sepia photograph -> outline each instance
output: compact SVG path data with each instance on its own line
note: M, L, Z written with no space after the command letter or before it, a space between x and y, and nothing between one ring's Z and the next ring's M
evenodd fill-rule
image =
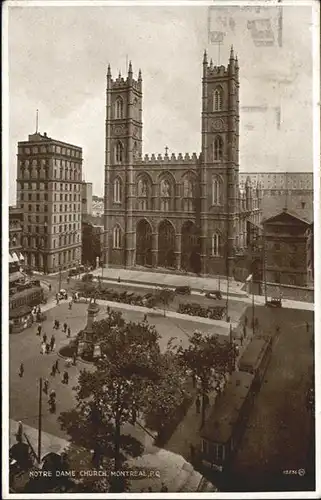
M320 441L316 416L320 347L317 334L320 318L313 304L320 302L320 271L316 257L320 236L320 8L319 1L113 1L8 1L3 3L2 142L2 341L3 361L2 498L40 498L49 494L71 498L139 498L144 497L225 498L319 498L318 470Z

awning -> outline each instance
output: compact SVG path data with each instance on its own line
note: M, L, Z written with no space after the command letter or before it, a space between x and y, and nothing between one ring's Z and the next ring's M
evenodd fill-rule
M12 282L20 280L25 278L25 277L21 272L17 271L16 272L10 273L9 276L9 282L12 283Z
M12 254L13 261L18 262L19 262L19 259L16 253L14 251Z
M13 263L14 261L14 260L9 252L9 263Z
M24 256L20 253L19 255L19 259L20 261L24 261L25 260Z

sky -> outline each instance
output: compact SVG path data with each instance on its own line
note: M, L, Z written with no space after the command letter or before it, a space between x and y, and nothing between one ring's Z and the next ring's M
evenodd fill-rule
M135 78L140 67L143 79L143 153L164 153L166 145L171 153L200 152L201 96L202 61L205 48L215 64L227 64L231 43L238 56L240 69L240 171L284 171L297 172L312 171L312 11L310 6L287 6L282 8L282 23L279 8L251 9L238 6L211 9L207 6L136 6L128 7L94 6L17 6L12 3L8 9L9 115L9 204L15 203L17 142L26 140L36 130L36 110L39 110L39 131L53 138L83 147L83 179L93 183L93 194L103 195L104 171L106 71L110 62L113 77L127 72L126 61L131 59ZM224 32L224 42L218 47L209 38L209 32ZM262 32L265 28L265 36L273 45L262 45Z

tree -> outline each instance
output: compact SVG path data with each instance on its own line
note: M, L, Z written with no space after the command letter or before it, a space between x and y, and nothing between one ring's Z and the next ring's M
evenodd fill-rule
M155 297L155 301L156 303L160 303L163 305L164 311L164 316L166 316L166 309L170 303L174 300L175 295L175 291L171 289L165 288L160 288L156 290Z
M188 398L187 392L184 389L186 378L185 370L179 361L174 351L168 348L159 360L160 364L159 368L160 376L157 384L149 386L146 393L147 398L146 417L146 422L148 427L158 432L160 438L163 430L177 420L178 414L182 406Z
M95 369L91 371L85 369L81 371L76 389L77 407L59 416L62 427L70 434L72 442L87 449L93 449L95 466L111 467L116 471L123 467L128 456L142 453L142 446L132 436L125 436L121 434L121 426L127 423L134 423L138 415L144 412L147 402L147 395L159 398L159 391L150 389L154 386L159 386L162 370L164 366L158 343L159 336L154 327L146 322L137 323L124 321L121 314L109 311L108 316L104 321L94 323L94 331L95 341L99 341L102 357L95 362ZM125 486L116 476L110 486L111 491L116 492L123 491Z
M236 356L235 345L230 343L228 340L221 342L216 335L203 334L197 331L192 335L188 348L184 349L179 345L177 352L183 366L187 369L191 370L193 377L197 377L200 382L202 397L202 416L201 425L203 426L205 422L205 411L207 396L212 390L220 390L221 384L225 378L227 373L233 370Z

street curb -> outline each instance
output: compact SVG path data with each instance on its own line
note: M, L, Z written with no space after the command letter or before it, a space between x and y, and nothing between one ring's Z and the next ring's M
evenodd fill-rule
M123 279L120 283L124 283L145 285L149 287L167 288L171 288L175 289L178 285L165 284L157 282L148 282L136 280L128 279ZM118 279L119 278L107 277L103 277L94 275L98 282L98 278L103 281L111 281L119 284ZM232 297L248 297L248 296L247 292L241 291L239 292L241 293L233 292L229 292L229 296ZM191 291L202 292L204 291L204 288L200 288L198 287L196 288L191 288ZM226 294L222 293L223 297L226 298Z

